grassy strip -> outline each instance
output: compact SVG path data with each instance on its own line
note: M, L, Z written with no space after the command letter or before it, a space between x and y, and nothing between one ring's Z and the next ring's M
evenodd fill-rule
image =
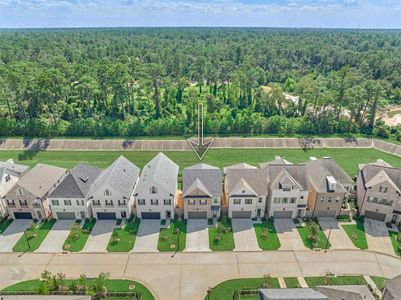
M160 231L158 243L158 251L184 251L186 244L186 221L180 221L176 220L176 221L171 222L169 228L161 228ZM178 233L177 229L179 231L179 235Z
M147 288L141 284L137 282L129 280L108 279L105 284L108 292L136 292L141 294L141 299L146 300L151 300L155 299L151 292ZM28 280L9 286L1 291L10 293L15 292L23 293L24 292L28 293L37 292L41 284L41 280ZM63 285L69 287L74 280L63 280ZM135 286L135 289L130 289L129 286ZM109 297L104 299L110 300L114 298ZM88 283L90 284L91 279L88 279ZM122 297L117 299L123 299Z
M351 148L341 149L313 149L306 151L299 149L242 149L238 148L236 149L211 149L203 161L218 167L222 167L241 162L246 162L255 165L262 162L274 159L274 156L279 155L288 160L295 163L304 162L308 160L310 156L320 157L329 156L336 160L341 167L351 176L356 175L358 171L358 164L373 162L379 157L391 164L395 166L399 166L401 161L399 157L379 151L375 149L355 149ZM119 155L123 155L141 168L159 152L155 151L41 151L37 152L29 151L0 151L0 160L5 160L11 158L17 163L33 166L39 162L67 168L72 168L78 163L86 163L100 167L108 167ZM181 170L188 166L198 163L196 155L191 151L165 151L166 155L176 162L180 167Z
M115 228L113 232L107 247L107 252L129 252L133 249L136 238L137 233L139 228L140 221L139 217L134 219L131 219L126 221L124 228Z
M368 245L367 243L363 220L357 219L356 220L356 224L345 225L341 225L346 233L356 247L363 250L368 249Z
M254 227L259 247L263 250L278 250L281 246L274 224L274 222L269 220L265 220L267 221L262 221L262 223L260 224L254 224Z
M287 288L301 288L301 286L297 278L298 277L288 277L284 278L284 280L285 283Z
M306 247L311 249L315 248L319 248L323 249L330 248L331 245L328 242L327 238L319 224L319 223L313 220L310 220L310 222L315 224L312 226L317 226L318 230L318 238L315 244L312 242L310 238L311 234L311 230L310 226L307 225L303 227L297 227L299 233L303 242Z
M8 227L13 221L13 219L9 218L5 219L4 218L0 224L0 234L2 234Z
M63 250L66 251L76 252L81 251L84 247L85 244L88 239L91 232L96 223L96 219L92 219L86 220L82 227L83 228L81 228L79 223L74 224L72 229L70 233L63 246Z
M318 277L305 277L305 280L309 287L312 288L322 285L367 285L367 283L363 277L364 276L336 276L338 277L330 276L320 276Z
M388 279L384 277L372 276L370 276L372 280L376 285L378 289L383 290L385 281Z
M401 233L398 233L393 231L389 231L389 235L394 249L394 251L396 255L401 256Z
M205 300L232 300L234 295L235 291L250 289L254 289L256 290L263 287L267 286L271 288L280 288L279 283L277 278L246 278L242 279L236 279L225 281L215 286L209 296L209 299L206 294ZM246 297L241 297L241 299L259 299L259 295L255 297L250 296Z
M231 221L228 217L223 216L218 223L216 227L210 228L208 229L209 239L209 248L213 251L230 251L234 250L235 246L232 226Z
M48 221L44 221L39 225L34 223L26 230L24 234L19 240L13 248L13 252L32 252L38 249L41 244L53 226L56 221L55 219Z

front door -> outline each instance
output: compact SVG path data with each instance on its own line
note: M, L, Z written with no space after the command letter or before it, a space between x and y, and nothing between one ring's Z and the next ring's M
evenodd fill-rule
M259 218L261 215L261 209L258 209L257 212L257 217Z
M40 211L37 211L37 216L39 220L42 219L42 215Z
M80 212L81 218L81 220L85 220L86 216L84 211L82 211Z
M298 209L297 216L298 217L302 217L302 209Z
M171 211L166 211L166 218L169 219L171 218Z
M121 216L122 218L126 218L126 213L124 210L122 213L121 211Z
M394 214L393 215L391 221L391 223L396 223L397 219L398 216Z
M214 210L213 213L213 218L216 218L217 216L217 211Z

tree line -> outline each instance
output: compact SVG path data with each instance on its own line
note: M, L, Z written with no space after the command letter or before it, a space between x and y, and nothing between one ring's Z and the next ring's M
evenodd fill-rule
M210 134L339 134L357 133L401 139L401 127L391 128L376 120L378 110L386 104L401 104L401 36L399 31L301 30L290 29L156 28L128 29L0 30L0 136L139 136L190 135L195 132L197 104L201 100L206 108L205 131Z

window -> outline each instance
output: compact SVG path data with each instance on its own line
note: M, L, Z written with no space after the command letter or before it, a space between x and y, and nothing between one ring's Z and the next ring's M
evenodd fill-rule
M64 200L64 205L69 206L71 206L72 202L71 204L71 200Z
M6 175L5 180L7 182L11 179L10 175Z
M218 204L219 200L219 198L214 198L213 202L216 204Z
M151 199L151 205L155 206L158 205L158 199Z
M21 206L28 206L27 200L19 200L20 207Z
M241 203L241 199L234 199L233 202L233 204L238 205L242 204Z
M111 196L111 191L107 189L106 189L104 193L105 196Z
M145 205L145 199L138 199L138 205Z
M126 204L126 200L118 200L118 205L121 206L125 206Z
M195 200L193 199L189 199L188 201L188 205L195 205Z
M92 202L94 206L100 206L100 200L93 200Z
M77 207L78 206L84 206L84 200L76 200Z
M386 193L388 188L386 187L380 186L379 189L380 192L385 193Z
M252 203L252 199L245 199L245 204L247 205L251 205Z
M59 204L59 200L53 200L51 201L53 206L58 206Z
M200 205L207 205L207 200L205 199L200 199Z
M14 200L7 200L7 205L11 206L15 206L15 204Z
M150 189L150 193L153 194L157 194L157 188L154 186L153 185Z
M283 189L283 191L289 191L292 189L288 186L284 186Z
M288 202L288 198L287 197L283 197L282 199L282 203L285 204L289 203Z
M113 200L105 200L105 205L108 206L113 206Z
M259 196L258 203L262 203L263 199L264 198L260 197Z
M328 197L327 200L328 203L331 203L332 201L332 197Z
M337 204L340 200L340 197L338 197L340 196L336 197L336 202Z
M291 197L290 199L290 203L293 204L295 204L297 199L296 197Z
M16 192L18 196L19 195L23 195L23 193L21 189L19 187Z
M321 197L320 201L322 204L325 200L325 198L323 197Z
M281 198L274 198L274 202L275 204L279 204L281 202L280 199Z
M164 205L171 205L171 199L164 199Z

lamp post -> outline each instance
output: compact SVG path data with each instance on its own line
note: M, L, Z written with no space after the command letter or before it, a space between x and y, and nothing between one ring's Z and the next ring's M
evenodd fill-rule
M177 229L176 227L175 232L177 235L177 246L175 251L171 257L173 258L175 256L179 249L180 241L180 231L178 227Z
M328 247L329 243L329 241L332 229L332 225L331 227L330 225L329 232L325 248L325 252L327 252Z

